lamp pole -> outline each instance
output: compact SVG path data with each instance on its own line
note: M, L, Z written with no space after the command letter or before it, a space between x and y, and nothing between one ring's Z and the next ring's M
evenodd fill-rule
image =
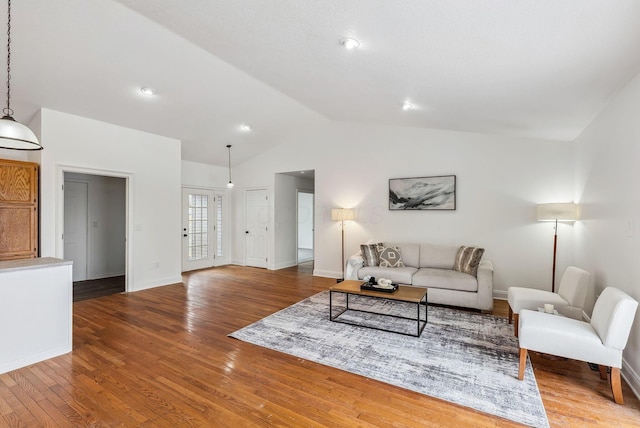
M336 281L339 282L337 283L344 281L345 273L345 269L344 248L344 218L342 218L341 221L341 253L342 273L342 278Z
M340 221L341 229L341 253L342 273L342 277L337 280L338 283L344 281L345 275L345 258L344 253L345 231L345 220L354 220L354 214L353 209L336 208L331 210L331 221Z
M578 204L572 203L547 203L537 205L537 221L552 221L555 223L554 232L553 256L552 275L552 292L555 292L556 263L557 251L558 221L573 222L579 219L579 208Z

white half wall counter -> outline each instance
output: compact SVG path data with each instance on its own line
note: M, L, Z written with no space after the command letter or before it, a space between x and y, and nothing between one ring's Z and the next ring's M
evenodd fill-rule
M53 258L37 258L5 261L0 261L0 374L72 351L72 261Z

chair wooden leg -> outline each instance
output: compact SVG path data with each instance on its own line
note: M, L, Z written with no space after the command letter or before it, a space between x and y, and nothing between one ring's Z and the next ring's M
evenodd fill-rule
M602 365L598 365L598 368L601 379L606 380L608 379L607 372L607 367Z
M610 379L612 392L615 403L620 404L624 404L622 392L621 382L620 375L620 369L618 368L611 367Z
M513 312L512 308L511 307L510 305L509 307L508 314L508 318L509 324L512 324Z
M514 320L514 334L517 338L518 336L519 318L519 315L517 314L513 314Z
M524 374L526 365L527 357L527 349L521 348L520 347L519 354L519 366L518 377L519 381L524 379Z

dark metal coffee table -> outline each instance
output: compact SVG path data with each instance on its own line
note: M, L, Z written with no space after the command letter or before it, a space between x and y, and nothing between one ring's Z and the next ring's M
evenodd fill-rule
M417 337L419 337L427 323L427 289L425 288L399 285L397 290L392 293L377 291L361 290L360 286L364 282L353 280L347 280L330 287L330 301L329 316L331 321L364 327ZM376 327L357 324L337 318L348 310L370 313L386 316L411 320L416 322L417 327L416 334L407 333ZM356 295L416 304L416 317L414 318L355 309L349 307L349 295ZM333 316L333 293L340 293L346 295L346 308ZM425 308L425 317L421 320L420 313L421 303Z

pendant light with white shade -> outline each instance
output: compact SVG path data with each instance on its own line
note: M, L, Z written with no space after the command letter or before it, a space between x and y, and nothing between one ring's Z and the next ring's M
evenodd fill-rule
M8 16L7 31L7 95L6 106L3 110L4 115L0 119L0 148L16 150L39 150L43 149L34 133L26 126L18 122L12 117L14 113L10 106L10 95L11 89L10 85L11 75L11 52L10 48L11 40L11 0L8 0L8 7L7 12Z

